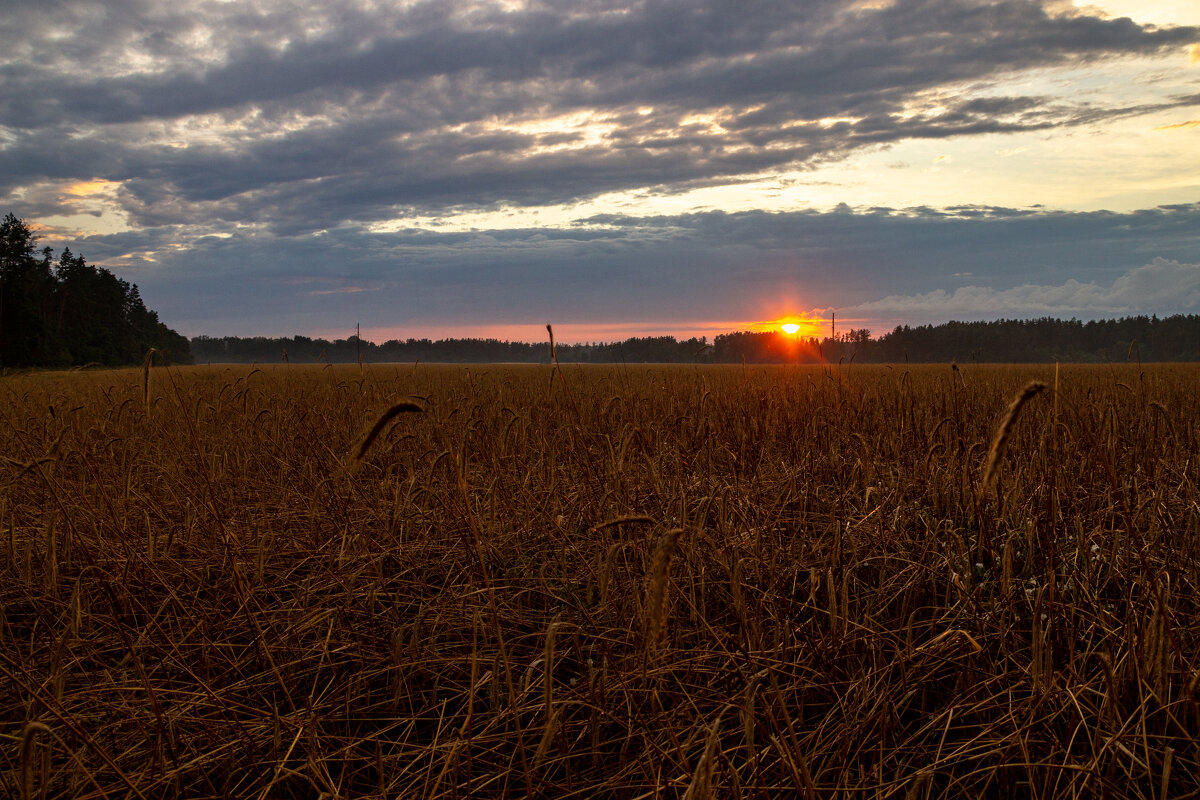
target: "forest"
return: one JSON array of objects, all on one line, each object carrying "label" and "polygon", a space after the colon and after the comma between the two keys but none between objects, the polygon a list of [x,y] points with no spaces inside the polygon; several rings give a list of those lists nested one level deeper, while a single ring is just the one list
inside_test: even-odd
[{"label": "forest", "polygon": [[24,221],[8,213],[0,224],[0,367],[10,368],[83,366],[92,364],[114,366],[140,363],[152,347],[168,363],[192,363],[188,340],[161,322],[154,311],[146,308],[137,286],[115,276],[109,269],[88,264],[84,257],[65,248],[56,259],[51,248],[37,249],[37,236]]},{"label": "forest", "polygon": [[[560,362],[587,363],[946,363],[1047,363],[1054,362],[1103,363],[1129,361],[1165,362],[1200,361],[1200,315],[1177,315],[1164,318],[1141,316],[1092,321],[1043,319],[958,322],[913,327],[902,326],[874,339],[868,329],[854,329],[822,339],[789,336],[780,331],[727,333],[713,338],[637,337],[614,343],[558,344],[555,351]],[[420,338],[394,339],[380,344],[353,336],[332,340],[299,336],[276,338],[199,336],[191,340],[191,351],[198,363],[356,363],[406,362],[475,363],[544,363],[550,360],[550,341],[531,343],[475,338],[433,340]]]}]

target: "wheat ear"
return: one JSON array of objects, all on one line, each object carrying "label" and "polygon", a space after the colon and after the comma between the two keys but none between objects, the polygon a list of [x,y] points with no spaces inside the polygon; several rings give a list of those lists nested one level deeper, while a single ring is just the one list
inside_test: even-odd
[{"label": "wheat ear", "polygon": [[155,348],[150,348],[145,357],[143,365],[143,394],[144,404],[147,410],[149,410],[150,402],[150,369],[152,365],[153,358],[157,351]]},{"label": "wheat ear", "polygon": [[423,412],[424,408],[414,403],[405,401],[392,406],[380,417],[362,442],[355,457],[356,462],[362,460],[375,440],[390,421],[402,413]]},{"label": "wheat ear", "polygon": [[646,612],[649,616],[648,635],[648,644],[652,647],[656,645],[665,631],[667,612],[667,589],[670,562],[683,529],[672,529],[662,536],[654,552],[651,566],[649,587]]},{"label": "wheat ear", "polygon": [[1026,385],[1022,391],[1012,402],[1003,421],[999,427],[989,449],[987,462],[980,490],[981,494],[986,493],[992,486],[995,480],[998,466],[1007,442],[1010,436],[1020,412],[1025,403],[1047,388],[1047,384],[1037,381],[1033,381]]}]

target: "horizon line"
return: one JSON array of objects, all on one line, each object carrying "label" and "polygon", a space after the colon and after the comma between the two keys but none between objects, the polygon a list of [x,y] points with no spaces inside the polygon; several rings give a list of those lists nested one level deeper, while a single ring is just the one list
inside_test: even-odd
[{"label": "horizon line", "polygon": [[[799,339],[822,341],[837,340],[837,336],[800,331],[790,334],[780,329],[782,321],[741,323],[746,327],[723,327],[718,332],[714,326],[676,326],[660,332],[633,324],[591,326],[568,323],[557,325],[546,323],[539,326],[528,324],[517,325],[455,326],[455,329],[481,328],[497,332],[490,335],[432,335],[428,332],[411,334],[406,336],[390,335],[399,329],[390,326],[365,329],[358,339],[377,347],[392,341],[401,342],[425,340],[433,342],[472,341],[492,341],[528,345],[549,344],[549,337],[544,335],[533,339],[517,338],[500,335],[498,329],[546,329],[547,324],[553,325],[555,345],[564,346],[597,346],[617,344],[634,339],[652,339],[671,338],[677,341],[702,339],[711,343],[719,336],[729,335],[774,333]],[[1000,317],[986,320],[952,319],[939,322],[903,323],[892,326],[877,334],[870,332],[870,339],[877,340],[901,328],[937,327],[955,324],[993,324],[1003,322],[1027,323],[1048,320],[1059,322],[1077,322],[1084,325],[1096,322],[1129,320],[1141,318],[1163,320],[1179,317],[1196,317],[1194,313],[1172,313],[1161,317],[1155,312],[1082,318],[1051,316]],[[288,339],[303,338],[333,342],[354,340],[355,336],[353,329],[342,336],[328,330],[313,333],[226,335],[196,334],[187,339]],[[572,337],[569,332],[562,336],[561,330],[581,327],[637,330],[641,332],[614,339]],[[852,324],[864,321],[847,317],[844,329],[839,318],[837,334],[860,328]],[[804,321],[810,325],[818,321],[807,317]],[[449,328],[449,326],[436,326],[434,330]],[[383,337],[376,335],[385,331],[389,334]]]}]

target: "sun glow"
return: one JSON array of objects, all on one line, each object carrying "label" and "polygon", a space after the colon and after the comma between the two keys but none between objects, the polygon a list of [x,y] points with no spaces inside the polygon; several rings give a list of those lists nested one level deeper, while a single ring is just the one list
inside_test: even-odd
[{"label": "sun glow", "polygon": [[761,331],[777,331],[789,337],[804,338],[820,338],[827,325],[824,320],[813,311],[812,313],[790,314],[777,317],[773,321],[760,323],[756,328]]}]

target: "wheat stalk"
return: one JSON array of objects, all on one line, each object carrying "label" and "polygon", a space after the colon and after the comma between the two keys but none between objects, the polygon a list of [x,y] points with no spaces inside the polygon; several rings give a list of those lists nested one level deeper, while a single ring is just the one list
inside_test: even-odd
[{"label": "wheat stalk", "polygon": [[355,457],[354,461],[359,462],[365,457],[371,446],[389,422],[402,413],[417,413],[425,411],[420,405],[406,401],[394,405],[384,412],[376,422],[361,444]]},{"label": "wheat stalk", "polygon": [[[20,760],[22,775],[22,797],[26,800],[34,799],[33,758],[33,747],[36,736],[40,733],[49,735],[51,731],[49,727],[43,723],[36,721],[30,721],[25,726],[21,734]],[[46,778],[44,769],[42,776],[43,785]]]},{"label": "wheat stalk", "polygon": [[150,348],[146,354],[143,364],[143,398],[145,407],[149,412],[150,402],[150,371],[152,364],[153,358],[157,351],[155,348]]},{"label": "wheat stalk", "polygon": [[720,741],[719,727],[725,710],[724,709],[709,729],[704,751],[694,770],[691,781],[683,796],[683,800],[694,800],[712,798],[712,781],[717,753],[719,749]]},{"label": "wheat stalk", "polygon": [[650,648],[656,646],[665,631],[667,612],[667,590],[670,562],[683,529],[672,529],[662,536],[657,545],[652,559],[646,611],[648,615],[647,643]]},{"label": "wheat stalk", "polygon": [[1014,398],[1008,409],[1006,415],[998,429],[989,449],[986,466],[980,488],[981,495],[991,489],[996,478],[998,466],[1006,445],[1022,408],[1029,400],[1047,388],[1047,384],[1037,381],[1033,381],[1026,385],[1020,394]]}]

